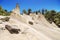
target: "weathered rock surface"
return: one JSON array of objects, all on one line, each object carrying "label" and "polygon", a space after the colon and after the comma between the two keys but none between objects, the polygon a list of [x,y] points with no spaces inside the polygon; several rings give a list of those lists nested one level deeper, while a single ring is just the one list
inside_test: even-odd
[{"label": "weathered rock surface", "polygon": [[[38,15],[34,14],[27,15],[23,14],[24,15],[19,14],[20,12],[19,7],[17,5],[16,7],[11,14],[11,16],[9,16],[10,18],[8,22],[4,22],[0,20],[0,24],[1,22],[0,27],[0,40],[60,40],[60,28],[57,27],[54,23],[50,24],[45,18],[42,14],[36,14]],[[19,34],[13,34],[9,33],[9,32],[6,28],[5,30],[5,25],[9,25],[13,27],[13,25],[17,26],[21,31],[20,30]],[[5,18],[5,16],[0,16],[0,18]],[[30,21],[31,24],[29,24]],[[31,25],[32,24],[34,25]]]}]

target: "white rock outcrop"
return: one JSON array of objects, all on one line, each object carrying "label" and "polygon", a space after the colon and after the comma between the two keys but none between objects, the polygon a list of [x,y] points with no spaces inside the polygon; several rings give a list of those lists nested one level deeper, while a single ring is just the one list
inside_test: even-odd
[{"label": "white rock outcrop", "polygon": [[[42,14],[36,14],[38,15],[34,14],[27,15],[25,14],[21,15],[20,12],[18,5],[17,5],[15,9],[12,11],[11,16],[9,16],[10,18],[8,22],[4,22],[0,24],[0,28],[5,28],[5,25],[11,25],[13,28],[13,25],[18,26],[18,27],[21,31],[20,30],[19,34],[10,34],[8,30],[7,29],[3,30],[0,29],[0,40],[60,40],[60,30],[54,23],[50,24],[45,18]],[[34,25],[30,25],[29,22],[30,20],[33,24]],[[1,19],[1,17],[4,18],[4,16],[2,16],[0,17]],[[0,22],[1,22],[1,21],[0,20]]]}]

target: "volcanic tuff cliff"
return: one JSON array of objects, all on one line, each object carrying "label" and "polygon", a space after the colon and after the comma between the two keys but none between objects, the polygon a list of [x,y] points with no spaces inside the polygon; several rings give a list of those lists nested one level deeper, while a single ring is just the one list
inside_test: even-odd
[{"label": "volcanic tuff cliff", "polygon": [[[9,21],[7,22],[0,21],[1,22],[3,23],[1,24],[0,25],[1,27],[0,28],[4,28],[5,30],[4,30],[0,29],[0,40],[60,40],[60,30],[54,23],[50,24],[45,18],[42,14],[39,13],[38,15],[34,14],[27,15],[25,14],[21,15],[20,12],[19,6],[18,3],[15,9],[14,9],[9,17],[10,17]],[[9,25],[13,27],[13,25],[16,25],[21,31],[20,30],[19,34],[10,34],[8,30],[6,29],[5,28],[5,25]],[[0,16],[0,18],[4,17],[3,18],[6,16]]]}]

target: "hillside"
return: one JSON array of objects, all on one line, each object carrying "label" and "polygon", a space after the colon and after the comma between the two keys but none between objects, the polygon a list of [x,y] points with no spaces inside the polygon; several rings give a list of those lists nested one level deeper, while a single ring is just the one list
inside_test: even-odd
[{"label": "hillside", "polygon": [[36,15],[36,13],[29,13],[28,15],[26,14],[21,15],[20,12],[19,6],[17,3],[15,10],[14,8],[10,14],[10,16],[1,16],[0,14],[0,40],[60,40],[60,28],[58,28],[58,27],[54,22],[50,23],[47,21],[44,15],[39,13]]},{"label": "hillside", "polygon": [[[40,15],[31,14],[36,16],[31,16],[31,15],[25,15],[25,14],[24,15],[21,15],[17,17],[15,16],[15,17],[10,16],[10,18],[8,22],[4,22],[2,24],[0,24],[1,27],[0,28],[4,28],[5,30],[2,30],[0,29],[0,40],[60,40],[59,36],[60,37],[60,29],[57,27],[51,24],[44,18],[44,16],[41,14]],[[18,26],[18,27],[21,31],[19,32],[19,34],[11,34],[11,33],[9,33],[9,31],[7,29],[5,29],[5,25],[10,25],[12,26],[15,25]],[[28,23],[29,21],[33,22],[33,25],[30,24]],[[23,20],[27,20],[24,22]],[[21,18],[18,18],[18,17],[21,17]],[[23,20],[21,21],[22,18]],[[40,18],[38,18],[40,16]],[[34,19],[34,17],[36,18]],[[2,16],[4,18],[4,17]],[[33,17],[33,19],[32,18]],[[0,18],[1,18],[1,17]],[[24,19],[25,18],[25,19]],[[29,18],[29,19],[28,18]],[[33,19],[34,19],[34,20]]]}]

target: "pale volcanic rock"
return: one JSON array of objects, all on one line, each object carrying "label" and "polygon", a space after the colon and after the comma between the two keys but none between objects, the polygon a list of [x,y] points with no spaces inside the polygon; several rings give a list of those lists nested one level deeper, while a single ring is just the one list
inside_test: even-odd
[{"label": "pale volcanic rock", "polygon": [[[0,25],[0,40],[60,40],[60,28],[58,28],[55,24],[55,23],[50,24],[45,18],[42,14],[38,13],[37,16],[35,13],[31,13],[30,15],[23,14],[22,16],[20,13],[19,5],[18,4],[14,10],[13,8],[13,10],[10,16],[9,15],[10,18],[8,22],[6,22],[0,21],[1,22],[2,22]],[[11,34],[6,28],[5,30],[1,28],[5,28],[5,25],[10,25],[11,27],[16,26],[15,28],[19,27],[18,28],[22,31],[19,32],[19,34]],[[5,16],[0,16],[0,18],[5,18]],[[29,24],[29,21],[33,23],[33,25]],[[8,16],[7,15],[7,17],[8,17]]]}]

